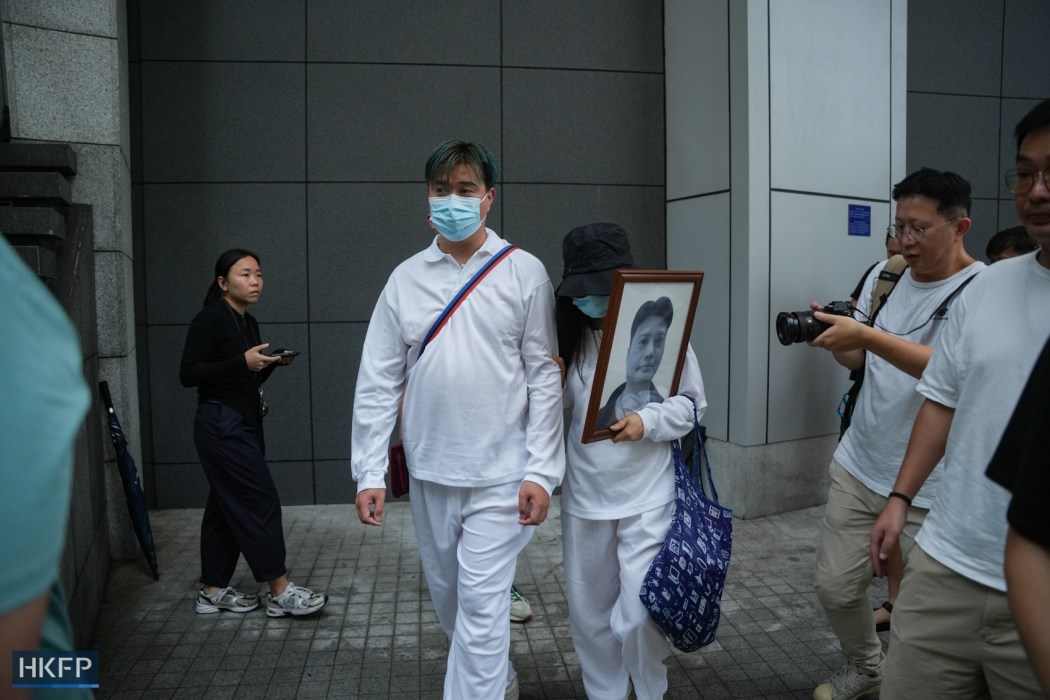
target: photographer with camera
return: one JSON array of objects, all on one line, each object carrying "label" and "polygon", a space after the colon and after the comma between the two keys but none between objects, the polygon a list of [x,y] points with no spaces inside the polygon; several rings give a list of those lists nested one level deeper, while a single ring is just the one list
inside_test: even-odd
[{"label": "photographer with camera", "polygon": [[[924,168],[911,174],[895,186],[891,197],[897,202],[895,220],[887,231],[899,241],[908,266],[888,295],[884,296],[875,321],[869,325],[877,280],[890,261],[878,264],[867,277],[854,312],[843,301],[823,307],[814,301],[811,322],[806,312],[788,314],[783,325],[778,318],[780,341],[801,342],[832,352],[837,362],[851,370],[865,367],[865,376],[851,421],[835,452],[829,468],[831,482],[817,555],[815,589],[848,664],[814,690],[814,700],[850,700],[880,688],[884,658],[867,593],[873,571],[869,553],[869,531],[889,498],[900,498],[892,489],[922,397],[914,389],[932,353],[932,347],[949,314],[948,302],[971,277],[985,267],[967,254],[962,241],[970,226],[970,184],[956,174]],[[922,490],[907,500],[907,515],[901,542],[905,558],[931,503],[939,475],[938,469]],[[797,329],[791,322],[791,315],[800,320]]]},{"label": "photographer with camera", "polygon": [[[1014,430],[1005,433],[1015,405],[1050,333],[1050,119],[1050,98],[1039,102],[1015,125],[1016,165],[1005,173],[1005,184],[1012,193],[1017,217],[1042,249],[993,264],[959,299],[916,389],[923,399],[894,488],[903,498],[889,500],[871,533],[871,559],[881,571],[887,553],[904,529],[903,501],[921,487],[943,458],[945,476],[906,566],[891,636],[881,697],[887,700],[918,698],[1008,698],[1012,700],[1044,698],[1032,666],[1045,673],[1039,642],[1048,589],[1039,582],[1037,562],[1022,555],[1021,562],[1011,561],[1011,544],[1020,544],[1008,534],[1009,491],[984,477],[991,461],[999,481],[1024,492],[1026,485],[1009,472],[1033,465],[1027,457],[1008,453],[1021,445]],[[1045,416],[1028,417],[1026,427],[1045,432]],[[1046,491],[1034,490],[1036,507],[1046,510]],[[1028,635],[1035,656],[1028,659],[1020,633]],[[992,460],[1001,440],[1006,452]],[[1007,602],[1022,606],[1011,612]]]}]

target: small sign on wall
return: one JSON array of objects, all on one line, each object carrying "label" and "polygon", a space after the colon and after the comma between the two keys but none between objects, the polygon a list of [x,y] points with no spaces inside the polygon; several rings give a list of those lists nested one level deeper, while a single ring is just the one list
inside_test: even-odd
[{"label": "small sign on wall", "polygon": [[853,204],[848,204],[848,235],[853,236],[860,236],[871,237],[871,206],[867,205]]}]

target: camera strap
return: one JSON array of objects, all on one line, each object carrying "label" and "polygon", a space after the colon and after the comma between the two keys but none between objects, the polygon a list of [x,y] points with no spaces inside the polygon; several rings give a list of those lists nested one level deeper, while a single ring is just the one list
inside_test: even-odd
[{"label": "camera strap", "polygon": [[867,321],[868,326],[873,326],[877,315],[909,265],[903,255],[898,254],[891,257],[880,272],[873,288],[869,315]]},{"label": "camera strap", "polygon": [[[872,294],[872,309],[867,324],[874,326],[875,317],[896,285],[907,266],[902,256],[897,255],[892,257],[880,274]],[[850,378],[854,383],[841,401],[838,412],[840,419],[840,439],[849,425],[864,378],[865,367],[863,363],[859,368],[850,373]],[[951,301],[978,275],[975,273],[970,275],[953,289],[939,305],[926,322],[917,328],[909,330],[905,335],[914,332],[934,319],[940,319],[945,316]]]},{"label": "camera strap", "polygon": [[[891,257],[880,272],[872,291],[871,302],[866,324],[873,327],[876,317],[909,265],[903,255],[898,254]],[[865,364],[850,372],[850,379],[854,382],[849,390],[844,394],[838,410],[838,414],[840,418],[840,439],[851,422],[851,418],[865,377]]]}]

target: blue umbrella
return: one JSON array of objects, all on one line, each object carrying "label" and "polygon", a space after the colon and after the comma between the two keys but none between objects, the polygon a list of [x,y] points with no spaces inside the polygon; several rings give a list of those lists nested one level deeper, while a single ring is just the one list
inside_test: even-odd
[{"label": "blue umbrella", "polygon": [[112,400],[107,382],[100,383],[100,390],[107,412],[111,438],[115,450],[117,463],[120,472],[129,513],[137,538],[155,580],[159,580],[158,568],[154,540],[150,524],[146,500],[141,486],[135,461],[128,449],[128,443],[114,410]]}]

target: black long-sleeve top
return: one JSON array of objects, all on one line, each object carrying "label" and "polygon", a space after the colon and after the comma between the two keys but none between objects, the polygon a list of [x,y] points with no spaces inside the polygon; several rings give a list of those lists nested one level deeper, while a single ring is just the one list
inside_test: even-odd
[{"label": "black long-sleeve top", "polygon": [[244,354],[247,350],[261,343],[258,324],[255,318],[248,313],[241,316],[220,299],[203,308],[192,321],[187,334],[180,367],[180,381],[184,387],[198,387],[198,402],[217,401],[236,410],[255,426],[261,427],[262,419],[259,406],[259,385],[268,379],[277,363],[270,364],[259,373],[249,371]]}]

